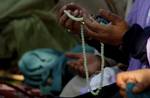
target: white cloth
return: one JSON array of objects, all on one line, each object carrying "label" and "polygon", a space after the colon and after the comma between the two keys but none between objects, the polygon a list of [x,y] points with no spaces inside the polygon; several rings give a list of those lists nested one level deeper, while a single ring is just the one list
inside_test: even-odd
[{"label": "white cloth", "polygon": [[117,67],[106,67],[105,69],[104,67],[103,76],[103,83],[101,83],[102,81],[101,82],[102,77],[102,73],[100,73],[92,77],[90,83],[91,89],[94,90],[100,87],[101,85],[102,87],[115,83],[115,77],[118,72],[120,72],[120,69]]},{"label": "white cloth", "polygon": [[[65,86],[60,95],[60,97],[73,97],[84,94],[85,93],[89,92],[88,87],[88,85],[86,83],[86,79],[82,78],[78,76],[76,76],[71,80],[70,80],[68,84]],[[115,77],[118,72],[120,72],[119,68],[115,67],[108,67],[104,68],[104,73],[103,86],[106,86],[114,83],[115,81]],[[95,75],[90,78],[90,85],[92,90],[94,90],[100,86],[101,73],[100,73],[96,75]]]},{"label": "white cloth", "polygon": [[150,37],[147,41],[146,50],[147,48],[147,56],[149,64],[150,64]]}]

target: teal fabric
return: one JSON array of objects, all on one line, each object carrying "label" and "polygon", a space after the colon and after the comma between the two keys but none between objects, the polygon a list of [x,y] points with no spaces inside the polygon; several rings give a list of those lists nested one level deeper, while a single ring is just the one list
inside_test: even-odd
[{"label": "teal fabric", "polygon": [[134,94],[132,91],[134,86],[136,85],[132,83],[129,83],[127,86],[127,91],[126,91],[128,98],[150,98],[150,90],[146,90],[143,92],[138,94]]},{"label": "teal fabric", "polygon": [[[62,86],[62,75],[64,71],[66,62],[71,59],[66,58],[64,53],[57,51],[53,49],[35,49],[37,50],[30,51],[24,54],[19,62],[19,68],[20,70],[23,74],[25,78],[25,83],[31,86],[40,88],[41,89],[41,93],[45,95],[46,94],[50,93],[52,91],[60,91]],[[82,52],[82,48],[81,45],[78,45],[69,52],[77,53],[81,53]],[[94,48],[87,45],[86,46],[86,52],[90,53],[94,53]],[[49,79],[52,80],[52,83],[50,84],[47,83]]]},{"label": "teal fabric", "polygon": [[[77,45],[73,48],[72,48],[70,52],[75,53],[82,53],[82,46],[79,44]],[[87,44],[85,44],[86,52],[89,53],[94,53],[95,49],[95,48],[92,47]]]},{"label": "teal fabric", "polygon": [[[21,71],[24,75],[25,79],[25,83],[34,87],[39,87],[41,89],[42,93],[42,94],[46,94],[50,91],[60,91],[61,89],[61,76],[63,64],[64,63],[66,58],[64,57],[63,53],[59,52],[55,50],[49,49],[38,49],[36,50],[27,52],[21,59],[19,63],[19,67]],[[46,85],[48,85],[47,81],[50,79],[48,78],[52,79],[52,84],[48,86]]]}]

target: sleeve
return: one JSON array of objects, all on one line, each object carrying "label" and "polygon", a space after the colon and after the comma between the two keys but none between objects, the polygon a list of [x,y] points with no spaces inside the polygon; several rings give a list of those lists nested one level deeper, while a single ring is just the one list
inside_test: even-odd
[{"label": "sleeve", "polygon": [[138,24],[134,24],[125,34],[123,37],[122,50],[127,54],[132,57],[137,58],[135,59],[139,59],[143,62],[147,61],[146,52],[146,47],[147,39],[149,38],[150,34],[150,27],[146,27],[145,29],[141,28]]}]

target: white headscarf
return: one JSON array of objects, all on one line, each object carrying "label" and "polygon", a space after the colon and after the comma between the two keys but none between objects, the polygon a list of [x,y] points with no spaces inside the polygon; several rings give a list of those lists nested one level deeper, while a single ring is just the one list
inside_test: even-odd
[{"label": "white headscarf", "polygon": [[150,37],[147,42],[146,48],[148,61],[150,65]]}]

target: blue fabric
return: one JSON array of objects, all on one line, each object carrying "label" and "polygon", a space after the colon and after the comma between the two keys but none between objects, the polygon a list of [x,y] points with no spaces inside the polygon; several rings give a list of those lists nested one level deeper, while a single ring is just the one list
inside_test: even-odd
[{"label": "blue fabric", "polygon": [[[40,87],[42,94],[46,94],[52,90],[53,91],[60,91],[61,89],[61,76],[63,64],[66,60],[66,59],[63,54],[55,50],[49,49],[36,49],[38,50],[30,51],[25,54],[24,55],[19,62],[19,67],[21,71],[24,75],[25,79],[25,83],[26,83],[32,86],[36,87]],[[47,81],[49,78],[52,79],[52,84],[48,86],[47,85]]]},{"label": "blue fabric", "polygon": [[[79,43],[79,45],[76,45],[73,49],[72,48],[70,52],[75,53],[82,53],[82,47]],[[95,48],[92,47],[86,44],[85,43],[86,52],[89,53],[94,53],[95,49]]]},{"label": "blue fabric", "polygon": [[142,62],[138,59],[134,59],[136,58],[131,57],[129,63],[128,71],[129,69],[129,71],[134,70],[145,68],[149,68],[150,66],[146,64],[140,63]]},{"label": "blue fabric", "polygon": [[132,91],[134,86],[136,85],[132,83],[128,83],[127,87],[127,91],[126,91],[128,98],[150,98],[150,90],[147,90],[143,92],[138,94],[134,94]]},{"label": "blue fabric", "polygon": [[[20,70],[23,74],[25,78],[25,83],[31,86],[35,87],[39,87],[41,89],[41,93],[45,95],[45,94],[49,94],[49,92],[54,91],[60,91],[62,86],[62,74],[65,68],[64,68],[67,61],[72,59],[70,59],[66,58],[64,54],[64,53],[51,49],[35,49],[37,50],[30,51],[24,54],[19,62],[19,68]],[[78,45],[69,52],[77,53],[81,53],[82,52],[82,48],[81,45]],[[90,53],[94,53],[94,48],[87,45],[86,46],[86,52]],[[46,82],[50,79],[52,80],[52,81],[51,85]]]}]

